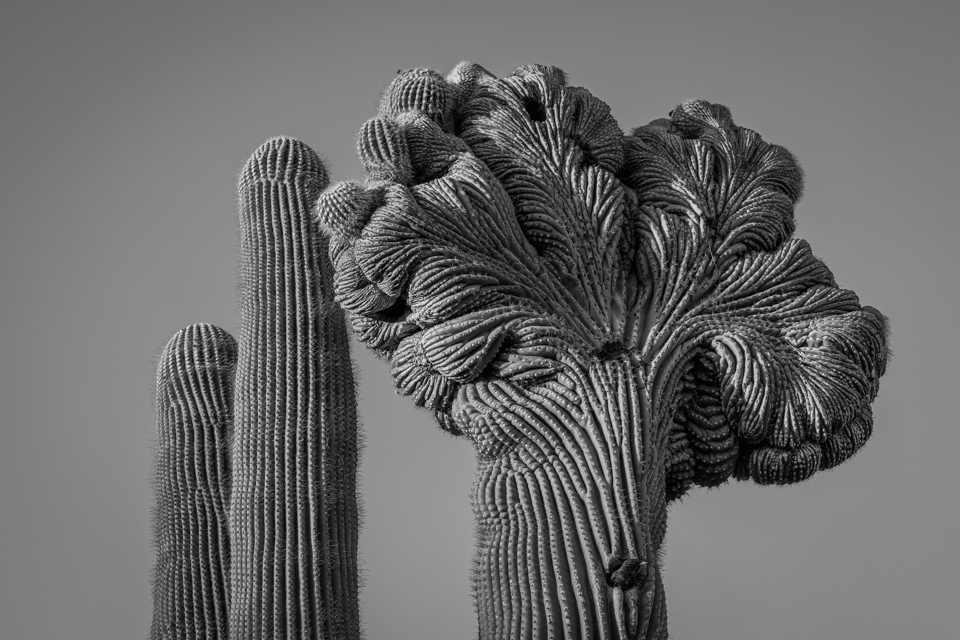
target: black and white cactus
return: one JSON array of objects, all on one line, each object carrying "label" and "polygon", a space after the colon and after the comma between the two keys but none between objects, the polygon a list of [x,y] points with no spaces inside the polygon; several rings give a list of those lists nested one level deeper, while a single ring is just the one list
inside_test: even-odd
[{"label": "black and white cactus", "polygon": [[[478,534],[473,580],[481,639],[666,638],[666,609],[659,565],[669,503],[695,486],[717,486],[732,477],[768,484],[797,483],[852,456],[872,433],[871,406],[888,359],[886,318],[837,284],[806,242],[792,238],[794,208],[802,192],[802,173],[790,152],[733,123],[729,109],[700,100],[682,103],[666,118],[624,135],[605,104],[552,67],[524,66],[502,80],[471,63],[461,63],[447,77],[422,69],[400,72],[357,138],[366,181],[337,183],[320,193],[322,168],[301,144],[273,142],[270,152],[288,168],[240,185],[266,184],[244,205],[257,239],[245,259],[244,288],[253,292],[239,345],[230,519],[231,566],[229,583],[231,638],[356,638],[356,421],[345,334],[328,302],[334,295],[360,340],[389,361],[399,390],[435,416],[442,429],[472,440],[479,460],[473,498]],[[161,602],[182,601],[196,619],[196,607],[181,592]],[[302,216],[311,198],[317,201],[312,222]]]}]

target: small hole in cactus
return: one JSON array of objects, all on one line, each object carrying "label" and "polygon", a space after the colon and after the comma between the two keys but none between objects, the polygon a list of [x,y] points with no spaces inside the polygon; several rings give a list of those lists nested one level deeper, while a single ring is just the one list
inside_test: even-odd
[{"label": "small hole in cactus", "polygon": [[546,120],[546,112],[545,107],[542,102],[531,96],[525,96],[523,102],[524,102],[524,106],[531,120],[535,122],[541,122]]},{"label": "small hole in cactus", "polygon": [[410,314],[411,310],[404,299],[398,298],[394,304],[387,308],[371,314],[371,317],[377,320],[385,322],[399,322],[405,319]]},{"label": "small hole in cactus", "polygon": [[596,166],[599,164],[599,160],[592,152],[588,147],[582,147],[583,153],[581,157],[580,164],[581,168],[585,167]]},{"label": "small hole in cactus", "polygon": [[582,154],[579,163],[580,168],[599,165],[599,160],[588,143],[586,143],[580,135],[576,133],[572,133],[567,137],[580,147]]},{"label": "small hole in cactus", "polygon": [[636,558],[628,558],[616,569],[606,575],[606,581],[609,586],[623,590],[628,590],[642,583],[646,577],[647,573],[647,563],[643,562]]},{"label": "small hole in cactus", "polygon": [[611,341],[606,343],[596,352],[596,356],[601,360],[610,360],[621,354],[625,354],[627,351],[626,347],[619,341]]}]

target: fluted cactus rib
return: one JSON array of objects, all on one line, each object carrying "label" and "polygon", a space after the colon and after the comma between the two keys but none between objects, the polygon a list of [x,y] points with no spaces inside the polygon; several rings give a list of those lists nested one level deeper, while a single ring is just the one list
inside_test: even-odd
[{"label": "fluted cactus rib", "polygon": [[357,447],[355,391],[343,312],[334,304],[330,268],[326,261],[327,243],[316,231],[311,210],[328,177],[316,153],[295,139],[277,138],[262,145],[249,160],[240,178],[241,274],[241,335],[238,347],[236,423],[230,529],[233,552],[230,627],[232,640],[359,638],[356,561],[358,529],[356,486]]},{"label": "fluted cactus rib", "polygon": [[237,353],[235,340],[224,330],[208,324],[197,324],[183,329],[172,337],[161,354],[157,373],[157,435],[155,536],[157,559],[154,577],[154,608],[150,640],[228,640],[229,573],[230,561],[227,514],[230,480],[228,441],[232,430],[232,383]]},{"label": "fluted cactus rib", "polygon": [[804,242],[792,239],[795,206],[802,192],[802,173],[790,152],[735,124],[728,108],[699,100],[682,103],[666,118],[623,136],[607,105],[551,67],[527,64],[501,80],[471,63],[461,63],[446,78],[425,69],[400,72],[382,97],[378,114],[361,128],[357,147],[369,180],[335,185],[321,197],[317,214],[330,239],[337,300],[348,310],[359,338],[390,361],[398,390],[434,413],[443,429],[471,438],[480,460],[474,503],[478,526],[475,590],[481,638],[658,638],[666,636],[666,610],[658,562],[666,527],[666,505],[694,485],[715,486],[735,477],[780,484],[800,481],[849,457],[870,436],[870,406],[886,363],[886,320],[842,288]]}]

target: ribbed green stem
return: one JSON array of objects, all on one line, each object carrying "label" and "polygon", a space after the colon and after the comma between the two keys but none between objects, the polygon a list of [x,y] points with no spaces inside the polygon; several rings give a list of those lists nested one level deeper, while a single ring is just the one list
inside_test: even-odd
[{"label": "ribbed green stem", "polygon": [[236,435],[233,448],[233,487],[230,528],[233,558],[231,569],[232,600],[230,610],[231,640],[360,638],[356,555],[358,534],[356,475],[358,455],[355,391],[343,313],[334,303],[326,242],[317,231],[310,209],[328,180],[324,167],[312,149],[293,139],[277,138],[262,145],[249,160],[240,178],[241,276],[241,332],[236,383]]},{"label": "ribbed green stem", "polygon": [[230,553],[226,507],[229,497],[230,476],[228,442],[232,425],[231,381],[236,363],[236,342],[225,330],[208,324],[197,324],[183,329],[173,336],[161,354],[157,377],[157,449],[155,486],[157,502],[154,519],[157,560],[154,577],[154,608],[150,640],[227,640],[228,580]]}]

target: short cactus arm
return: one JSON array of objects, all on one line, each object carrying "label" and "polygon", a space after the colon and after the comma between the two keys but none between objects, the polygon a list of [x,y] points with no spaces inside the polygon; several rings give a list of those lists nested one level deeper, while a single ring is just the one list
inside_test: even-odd
[{"label": "short cactus arm", "polygon": [[208,324],[197,324],[180,330],[170,340],[161,354],[157,375],[157,462],[155,472],[157,503],[154,515],[154,530],[157,558],[154,576],[154,611],[150,634],[151,640],[227,640],[228,580],[230,557],[227,515],[230,481],[228,442],[232,428],[232,381],[237,352],[235,340],[224,330]]}]

